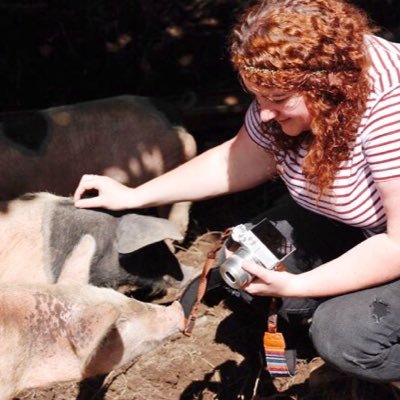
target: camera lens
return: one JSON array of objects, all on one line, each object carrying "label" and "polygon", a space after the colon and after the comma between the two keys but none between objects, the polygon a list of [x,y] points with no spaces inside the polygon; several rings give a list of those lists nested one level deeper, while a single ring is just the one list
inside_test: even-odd
[{"label": "camera lens", "polygon": [[236,280],[236,279],[230,272],[226,271],[225,272],[225,277],[233,284],[235,284]]},{"label": "camera lens", "polygon": [[229,257],[221,264],[220,268],[220,272],[222,277],[227,284],[231,287],[235,289],[240,289],[244,285],[252,280],[253,276],[246,271],[241,267],[243,261],[247,260],[252,259],[252,255],[248,250],[241,246],[236,252]]}]

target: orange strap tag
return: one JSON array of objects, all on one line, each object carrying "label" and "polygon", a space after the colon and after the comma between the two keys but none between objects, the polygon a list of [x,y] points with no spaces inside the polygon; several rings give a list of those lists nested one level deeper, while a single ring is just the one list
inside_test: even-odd
[{"label": "orange strap tag", "polygon": [[272,297],[271,304],[271,312],[273,313],[268,316],[268,329],[264,334],[263,340],[265,356],[266,366],[267,371],[270,373],[271,377],[288,377],[292,375],[289,370],[286,357],[286,343],[283,334],[277,331],[277,316],[276,312],[277,308],[277,300]]},{"label": "orange strap tag", "polygon": [[278,332],[273,333],[265,332],[264,335],[264,347],[266,364],[266,368],[272,377],[286,377],[291,376],[287,363],[286,359],[285,346],[285,342],[284,338],[282,334]]}]

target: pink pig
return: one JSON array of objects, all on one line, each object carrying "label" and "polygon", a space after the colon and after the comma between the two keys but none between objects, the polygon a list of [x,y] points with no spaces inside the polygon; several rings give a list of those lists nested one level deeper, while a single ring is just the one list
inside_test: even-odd
[{"label": "pink pig", "polygon": [[148,351],[167,338],[183,329],[184,319],[182,307],[177,301],[169,306],[164,306],[145,303],[129,298],[112,289],[95,287],[88,284],[89,268],[83,269],[81,265],[88,265],[87,258],[92,256],[95,249],[95,242],[90,235],[84,235],[68,260],[57,284],[2,284],[0,288],[0,330],[1,334],[0,349],[0,400],[8,399],[25,389],[39,387],[72,380],[79,380],[108,372],[130,362],[143,353]]}]

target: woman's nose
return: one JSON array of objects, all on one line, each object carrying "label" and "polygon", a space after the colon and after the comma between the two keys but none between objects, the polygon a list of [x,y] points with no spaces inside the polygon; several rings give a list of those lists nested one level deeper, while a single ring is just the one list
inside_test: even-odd
[{"label": "woman's nose", "polygon": [[267,122],[271,120],[276,118],[278,116],[278,112],[272,107],[266,106],[261,106],[260,109],[260,118],[262,122]]}]

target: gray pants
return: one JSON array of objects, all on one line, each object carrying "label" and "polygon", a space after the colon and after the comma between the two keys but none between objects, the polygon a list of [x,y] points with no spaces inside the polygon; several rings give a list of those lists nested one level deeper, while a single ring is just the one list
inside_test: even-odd
[{"label": "gray pants", "polygon": [[[295,337],[303,328],[308,332],[308,325],[301,323],[313,316],[309,332],[316,351],[326,362],[345,372],[367,380],[378,381],[387,381],[400,380],[400,279],[387,284],[368,289],[329,298],[302,299],[294,298],[283,298],[279,312],[280,318],[286,325],[289,336]],[[287,197],[278,202],[277,206],[269,210],[260,217],[266,217],[275,222],[279,230],[293,242],[297,249],[285,262],[288,271],[296,274],[315,268],[324,263],[337,257],[364,239],[361,230],[312,213],[295,204],[293,200]]]}]

